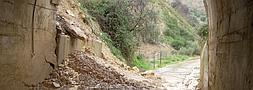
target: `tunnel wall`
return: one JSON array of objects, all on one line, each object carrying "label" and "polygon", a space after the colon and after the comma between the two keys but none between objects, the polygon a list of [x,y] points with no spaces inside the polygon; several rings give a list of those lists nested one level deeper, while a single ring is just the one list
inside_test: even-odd
[{"label": "tunnel wall", "polygon": [[200,77],[199,88],[202,90],[208,90],[208,48],[207,41],[204,45],[204,47],[202,49],[200,60]]},{"label": "tunnel wall", "polygon": [[55,18],[56,4],[55,0],[0,0],[0,51],[0,90],[28,90],[28,86],[29,87],[45,79],[53,69],[55,64],[57,63],[55,51],[56,47],[56,41]]},{"label": "tunnel wall", "polygon": [[211,90],[253,90],[253,0],[207,0],[208,5],[209,23],[209,52],[209,74],[208,89]]}]

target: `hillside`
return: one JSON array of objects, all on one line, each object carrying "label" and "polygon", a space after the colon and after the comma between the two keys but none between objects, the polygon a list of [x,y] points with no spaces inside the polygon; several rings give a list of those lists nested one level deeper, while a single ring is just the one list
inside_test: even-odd
[{"label": "hillside", "polygon": [[177,1],[178,1],[187,6],[188,7],[199,10],[200,11],[204,13],[205,13],[205,9],[204,5],[203,0],[169,0],[170,3]]},{"label": "hillside", "polygon": [[[136,66],[140,68],[145,68],[139,63],[147,63],[151,64],[150,60],[162,58],[170,58],[170,56],[175,55],[178,57],[192,56],[198,54],[199,50],[198,41],[199,37],[194,29],[190,23],[173,8],[170,3],[166,0],[124,0],[126,1],[118,0],[101,0],[97,1],[87,0],[89,1],[80,0],[83,10],[91,14],[92,20],[97,21],[101,27],[101,32],[100,37],[110,48],[113,54],[118,58],[125,62],[131,66]],[[149,65],[143,65],[146,66],[151,66]]]},{"label": "hillside", "polygon": [[[161,34],[157,37],[159,38],[158,43],[154,44],[143,42],[140,46],[138,50],[138,53],[145,57],[149,57],[149,59],[153,59],[153,57],[159,57],[154,53],[160,53],[161,51],[163,55],[161,56],[166,57],[172,54],[172,52],[180,52],[179,50],[182,48],[186,49],[188,44],[187,41],[192,41],[194,42],[198,37],[198,35],[196,35],[193,29],[194,29],[188,21],[184,18],[173,8],[171,6],[166,0],[150,0],[150,1],[148,4],[149,7],[155,7],[154,11],[158,13],[157,14],[158,22],[154,25],[158,28],[154,29],[156,30]],[[149,49],[146,48],[150,47],[149,48]]]},{"label": "hillside", "polygon": [[188,21],[195,27],[199,27],[203,25],[203,24],[207,24],[207,18],[205,10],[205,8],[203,0],[170,0],[169,2],[174,9]]}]

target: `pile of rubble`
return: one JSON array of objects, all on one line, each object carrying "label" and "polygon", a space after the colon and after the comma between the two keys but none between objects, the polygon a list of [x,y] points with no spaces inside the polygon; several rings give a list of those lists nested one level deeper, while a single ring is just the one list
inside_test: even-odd
[{"label": "pile of rubble", "polygon": [[125,75],[119,72],[112,67],[106,65],[95,57],[84,52],[83,52],[78,51],[74,53],[69,55],[69,58],[65,60],[63,64],[58,67],[59,69],[53,72],[50,76],[51,77],[47,79],[35,87],[33,88],[36,89],[41,89],[45,90],[52,89],[68,89],[81,90],[100,89],[105,90],[103,89],[108,89],[119,90],[117,89],[124,90],[144,90],[153,89],[157,88],[157,87],[148,82],[142,82],[131,79],[126,78]]}]

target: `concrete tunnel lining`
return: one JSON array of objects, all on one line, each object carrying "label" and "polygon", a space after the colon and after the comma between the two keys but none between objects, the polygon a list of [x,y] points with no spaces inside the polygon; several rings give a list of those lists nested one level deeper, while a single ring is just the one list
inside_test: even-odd
[{"label": "concrete tunnel lining", "polygon": [[253,25],[253,0],[207,0],[209,23],[209,58],[208,89],[211,90],[253,90],[253,66],[252,68],[253,62],[252,63],[253,54],[253,45],[252,40],[253,33],[252,29]]},{"label": "concrete tunnel lining", "polygon": [[[56,64],[56,56],[55,52],[56,42],[55,40],[56,36],[55,24],[54,19],[56,8],[54,4],[51,4],[51,0],[0,0],[1,3],[0,8],[1,13],[0,14],[0,45],[1,49],[0,54],[0,81],[0,85],[1,89],[6,90],[27,90],[29,86],[36,84],[45,79],[53,69],[50,64]],[[35,1],[37,1],[35,5]]]}]

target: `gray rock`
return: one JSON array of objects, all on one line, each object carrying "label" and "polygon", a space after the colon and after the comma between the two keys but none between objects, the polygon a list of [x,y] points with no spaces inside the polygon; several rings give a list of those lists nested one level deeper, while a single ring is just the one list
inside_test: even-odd
[{"label": "gray rock", "polygon": [[51,83],[55,86],[54,87],[58,88],[61,87],[59,83],[55,82]]}]

